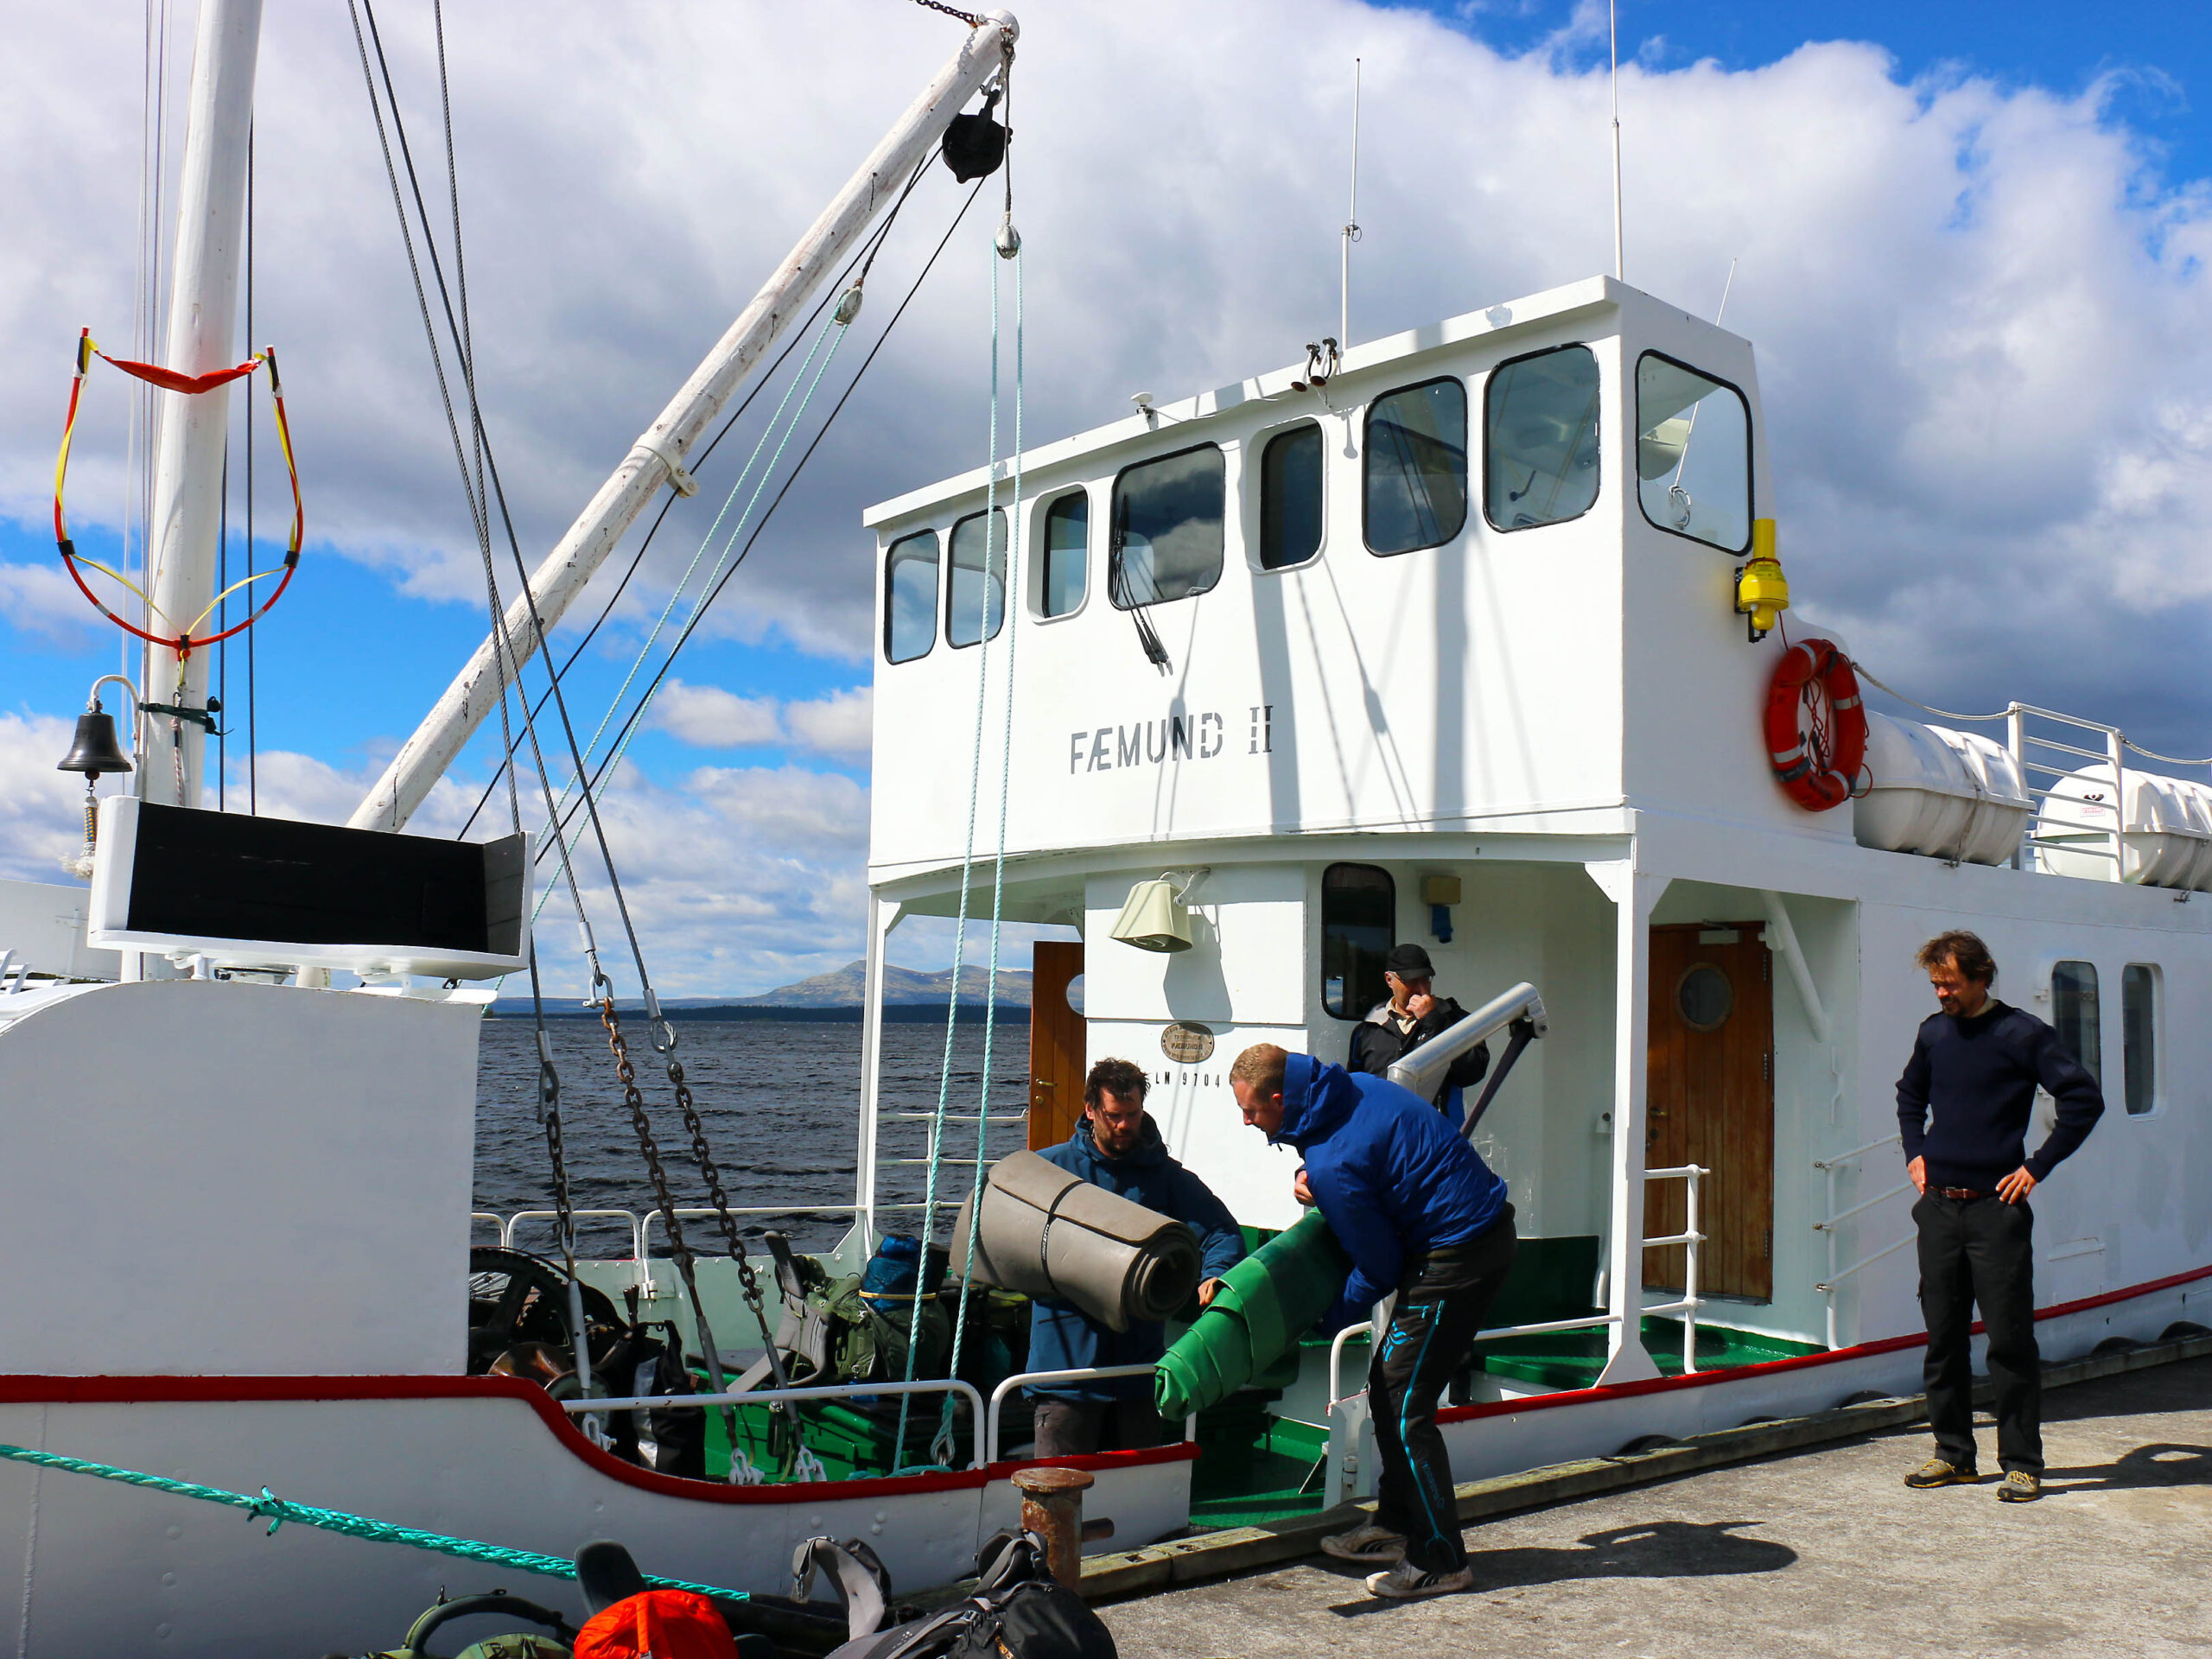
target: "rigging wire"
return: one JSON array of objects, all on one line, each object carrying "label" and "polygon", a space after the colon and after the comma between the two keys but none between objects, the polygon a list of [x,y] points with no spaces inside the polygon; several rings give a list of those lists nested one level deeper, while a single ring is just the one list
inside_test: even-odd
[{"label": "rigging wire", "polygon": [[[807,337],[823,309],[859,283],[847,282],[859,268],[859,283],[863,283],[899,214],[925,171],[929,158],[925,156],[880,228],[851,257],[834,283],[827,285],[804,323],[793,330],[772,364],[753,381],[736,409],[690,462],[695,476],[703,471],[705,463],[773,378],[803,339]],[[611,614],[641,565],[646,552],[678,499],[673,493],[667,496],[628,566],[598,615],[560,667],[559,674],[565,677]],[[497,771],[455,838],[465,837],[498,785]],[[532,712],[541,709],[550,695],[550,688],[540,695]],[[564,800],[574,782],[563,791]],[[609,718],[617,704],[610,703]]]},{"label": "rigging wire", "polygon": [[[255,630],[248,629],[245,637],[247,709],[246,712],[248,815],[257,815],[257,718]],[[245,327],[249,351],[254,336],[255,129],[248,123],[245,252]],[[245,550],[249,582],[255,575],[254,520],[254,461],[253,379],[249,376],[245,399]]]},{"label": "rigging wire", "polygon": [[[648,696],[659,686],[708,610],[728,586],[774,517],[777,509],[791,489],[895,328],[988,181],[978,181],[868,353],[785,480],[735,559],[686,624],[648,689]],[[640,716],[635,709],[625,721],[624,732],[634,728]],[[593,773],[592,783],[595,787],[610,768],[603,762],[599,772]],[[570,808],[571,820],[578,808]]]}]

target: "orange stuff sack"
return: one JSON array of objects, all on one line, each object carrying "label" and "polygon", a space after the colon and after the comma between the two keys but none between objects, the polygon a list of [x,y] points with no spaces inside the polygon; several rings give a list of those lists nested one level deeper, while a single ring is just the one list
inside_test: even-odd
[{"label": "orange stuff sack", "polygon": [[663,1588],[646,1591],[609,1606],[586,1623],[573,1648],[574,1659],[737,1659],[737,1648],[724,1619],[708,1599],[690,1592]]}]

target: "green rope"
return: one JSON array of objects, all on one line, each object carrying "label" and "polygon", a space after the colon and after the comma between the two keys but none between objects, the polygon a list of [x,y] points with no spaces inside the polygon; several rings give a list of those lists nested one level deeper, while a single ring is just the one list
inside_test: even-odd
[{"label": "green rope", "polygon": [[[92,1476],[243,1510],[252,1518],[269,1517],[270,1536],[287,1521],[370,1541],[397,1543],[443,1554],[571,1580],[577,1577],[574,1563],[563,1558],[458,1538],[320,1507],[293,1503],[275,1497],[264,1487],[258,1497],[61,1454],[0,1443],[0,1457],[39,1466]],[[645,1580],[652,1586],[677,1589],[728,1600],[748,1600],[747,1592],[648,1574]]]}]

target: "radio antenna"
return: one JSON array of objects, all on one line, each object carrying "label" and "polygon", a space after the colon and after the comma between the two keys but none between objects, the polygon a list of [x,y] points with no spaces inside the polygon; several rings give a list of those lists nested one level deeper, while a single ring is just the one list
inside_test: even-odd
[{"label": "radio antenna", "polygon": [[1623,238],[1621,138],[1618,96],[1618,0],[1609,0],[1609,29],[1611,74],[1612,201],[1616,280],[1625,282]]},{"label": "radio antenna", "polygon": [[1361,232],[1357,220],[1357,194],[1358,154],[1361,60],[1356,56],[1352,127],[1350,203],[1342,238],[1339,342],[1342,349],[1348,350],[1351,343],[1349,330],[1349,283],[1350,254],[1352,244],[1360,238]]}]

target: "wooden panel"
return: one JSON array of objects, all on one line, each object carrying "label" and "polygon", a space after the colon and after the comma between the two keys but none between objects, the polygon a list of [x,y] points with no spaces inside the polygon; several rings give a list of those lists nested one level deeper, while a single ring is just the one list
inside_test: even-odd
[{"label": "wooden panel", "polygon": [[1086,1071],[1087,1039],[1085,1018],[1069,1006],[1066,996],[1068,984],[1084,971],[1083,943],[1039,940],[1033,944],[1027,1146],[1037,1151],[1070,1140],[1082,1115],[1082,1090]]},{"label": "wooden panel", "polygon": [[[1646,1166],[1658,1168],[1694,1163],[1709,1170],[1700,1192],[1700,1293],[1768,1301],[1772,1296],[1773,1135],[1771,957],[1761,940],[1762,923],[1655,926],[1651,933]],[[1687,1183],[1672,1179],[1647,1186],[1647,1236],[1684,1231]],[[1725,1015],[1705,1029],[1685,1015],[1685,986],[1713,986],[1715,972],[1724,977],[1728,993]],[[1645,1251],[1644,1282],[1651,1287],[1681,1289],[1684,1281],[1686,1249],[1675,1246]]]}]

